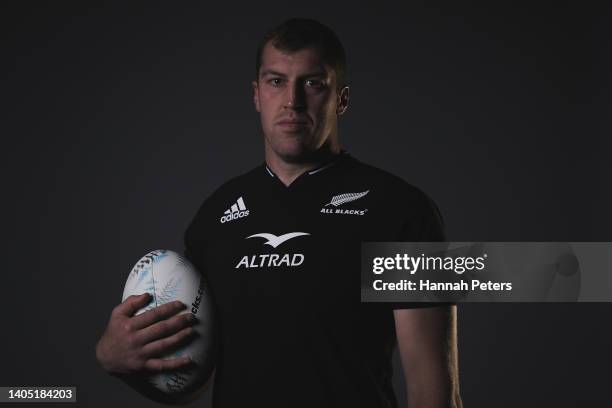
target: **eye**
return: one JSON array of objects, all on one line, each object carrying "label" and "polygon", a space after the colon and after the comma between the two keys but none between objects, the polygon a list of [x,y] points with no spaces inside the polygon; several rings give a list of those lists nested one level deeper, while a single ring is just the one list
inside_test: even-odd
[{"label": "eye", "polygon": [[282,83],[282,79],[280,78],[273,78],[269,80],[268,79],[268,83],[273,86],[277,87],[278,86]]},{"label": "eye", "polygon": [[306,80],[305,83],[308,87],[316,88],[320,88],[323,86],[323,82],[319,80],[315,80],[311,79],[310,80]]}]

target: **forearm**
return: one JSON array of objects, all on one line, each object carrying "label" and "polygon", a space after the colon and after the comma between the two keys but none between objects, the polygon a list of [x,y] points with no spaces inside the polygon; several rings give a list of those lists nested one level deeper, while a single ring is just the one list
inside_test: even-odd
[{"label": "forearm", "polygon": [[463,405],[460,394],[457,351],[456,348],[456,342],[452,341],[448,346],[447,352],[438,359],[431,359],[427,362],[418,360],[415,362],[407,363],[407,386],[406,384],[408,405],[412,408],[462,408]]},{"label": "forearm", "polygon": [[459,387],[452,377],[446,370],[420,370],[419,377],[409,379],[406,386],[408,406],[412,408],[462,408],[462,403],[459,391]]},{"label": "forearm", "polygon": [[456,306],[432,308],[415,310],[395,310],[396,328],[398,339],[398,346],[406,380],[407,399],[410,408],[462,408],[459,385],[456,314]]}]

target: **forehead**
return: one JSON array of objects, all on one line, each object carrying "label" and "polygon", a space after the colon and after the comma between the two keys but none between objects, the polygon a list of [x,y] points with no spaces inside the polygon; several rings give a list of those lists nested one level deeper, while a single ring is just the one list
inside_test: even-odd
[{"label": "forehead", "polygon": [[317,72],[325,72],[330,76],[334,71],[325,63],[317,50],[313,48],[307,48],[292,52],[280,50],[275,47],[269,42],[265,46],[262,52],[260,73],[266,70],[271,70],[287,74],[298,74]]}]

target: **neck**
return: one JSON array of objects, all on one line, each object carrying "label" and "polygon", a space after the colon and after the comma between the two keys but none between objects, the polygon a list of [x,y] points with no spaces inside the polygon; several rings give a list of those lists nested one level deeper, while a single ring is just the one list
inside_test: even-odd
[{"label": "neck", "polygon": [[296,160],[287,160],[278,155],[266,144],[265,149],[265,157],[267,166],[271,169],[285,186],[288,186],[303,173],[317,168],[328,162],[341,153],[340,145],[329,146],[325,145],[316,151],[303,156]]}]

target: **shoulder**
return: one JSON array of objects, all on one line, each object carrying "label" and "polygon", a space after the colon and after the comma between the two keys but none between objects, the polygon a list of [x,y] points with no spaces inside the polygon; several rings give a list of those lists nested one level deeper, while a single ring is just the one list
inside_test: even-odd
[{"label": "shoulder", "polygon": [[424,191],[400,177],[392,173],[369,164],[354,159],[354,165],[351,171],[352,177],[360,179],[362,183],[372,186],[372,190],[376,191],[379,198],[385,200],[392,200],[392,202],[420,209],[427,209],[433,207],[437,207],[433,200]]},{"label": "shoulder", "polygon": [[231,178],[216,188],[203,202],[200,211],[205,209],[208,206],[219,201],[226,201],[227,199],[234,200],[238,198],[235,194],[241,194],[246,190],[252,187],[262,175],[262,166],[260,165],[244,173]]},{"label": "shoulder", "polygon": [[219,186],[207,199],[206,201],[213,201],[219,199],[224,199],[240,193],[249,188],[260,179],[263,177],[263,165],[260,165],[242,174],[231,178],[227,181]]},{"label": "shoulder", "polygon": [[431,197],[422,190],[398,176],[382,169],[356,160],[350,176],[361,180],[362,184],[369,186],[371,192],[370,199],[373,205],[377,208],[387,209],[389,216],[402,225],[401,240],[420,241],[438,241],[444,239],[444,221],[438,206]]}]

